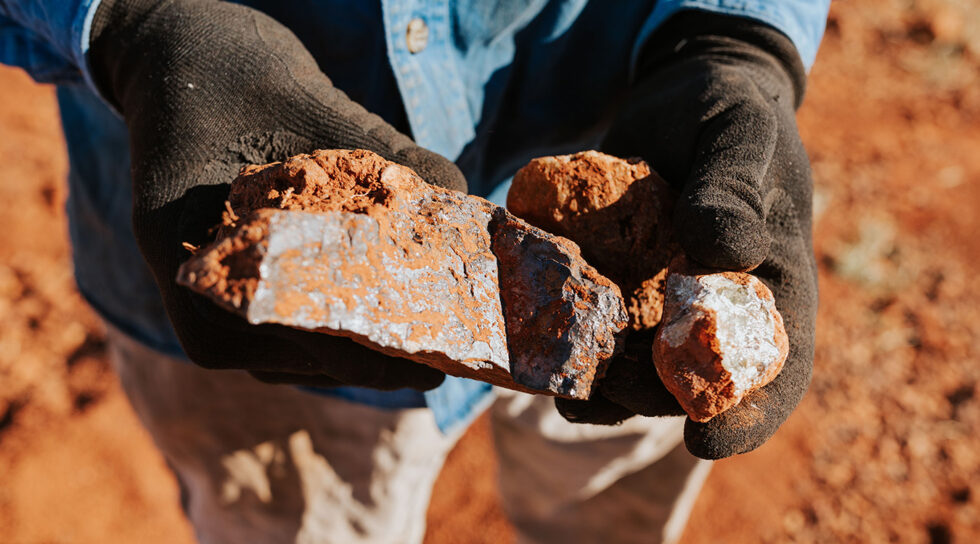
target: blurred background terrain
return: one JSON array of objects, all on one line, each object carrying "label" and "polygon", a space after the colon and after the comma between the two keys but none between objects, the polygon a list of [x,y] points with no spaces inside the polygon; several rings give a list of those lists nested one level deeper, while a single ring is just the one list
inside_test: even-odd
[{"label": "blurred background terrain", "polygon": [[[717,463],[696,506],[684,538],[684,543],[825,542],[980,542],[980,397],[980,347],[980,151],[980,4],[972,0],[865,0],[835,2],[799,121],[813,164],[816,188],[815,245],[820,266],[821,294],[814,382],[804,402],[774,439],[755,452]],[[20,70],[0,67],[0,542],[192,542],[191,530],[180,514],[175,483],[127,403],[108,366],[99,322],[73,289],[63,205],[67,164],[52,88],[36,85]],[[496,495],[491,444],[485,420],[466,433],[441,475],[430,510],[427,543],[512,541]]]}]

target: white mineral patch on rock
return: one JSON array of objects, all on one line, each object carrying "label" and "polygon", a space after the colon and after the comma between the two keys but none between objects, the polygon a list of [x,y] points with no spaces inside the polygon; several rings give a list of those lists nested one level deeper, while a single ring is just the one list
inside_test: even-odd
[{"label": "white mineral patch on rock", "polygon": [[654,355],[658,372],[665,385],[675,396],[692,419],[705,421],[738,403],[745,394],[766,384],[779,373],[788,352],[788,343],[781,317],[776,309],[772,294],[762,282],[750,274],[729,272],[713,274],[693,275],[672,272],[668,276],[664,319],[654,345]]}]

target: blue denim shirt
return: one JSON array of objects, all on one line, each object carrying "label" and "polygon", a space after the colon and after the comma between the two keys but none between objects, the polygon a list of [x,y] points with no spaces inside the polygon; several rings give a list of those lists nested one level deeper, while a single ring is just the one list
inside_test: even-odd
[{"label": "blue denim shirt", "polygon": [[[794,41],[806,66],[813,63],[824,26],[830,0],[497,0],[322,0],[313,8],[307,3],[248,0],[242,2],[270,14],[296,33],[338,87],[426,147],[455,161],[467,178],[472,192],[502,203],[513,172],[533,157],[578,151],[596,146],[628,85],[638,50],[661,23],[681,9],[698,9],[759,19],[781,30]],[[59,83],[58,99],[70,157],[68,215],[76,278],[81,293],[107,321],[153,348],[175,356],[184,356],[167,318],[153,280],[137,248],[131,225],[131,193],[126,126],[96,95],[85,63],[90,22],[100,0],[0,0],[0,62],[25,68],[38,81]],[[387,408],[430,406],[440,427],[447,432],[467,423],[490,399],[489,385],[450,376],[442,386],[424,394],[408,390],[386,392],[350,387],[316,391]],[[422,19],[430,31],[424,50],[409,52],[405,32],[412,19]]]}]

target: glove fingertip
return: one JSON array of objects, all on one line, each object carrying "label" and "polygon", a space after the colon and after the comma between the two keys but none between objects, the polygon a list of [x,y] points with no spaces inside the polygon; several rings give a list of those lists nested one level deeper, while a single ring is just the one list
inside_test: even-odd
[{"label": "glove fingertip", "polygon": [[434,389],[442,384],[446,375],[441,371],[421,363],[386,355],[355,343],[354,347],[361,352],[363,356],[371,359],[373,363],[363,365],[363,371],[359,379],[350,385],[366,387],[386,391],[390,391],[407,388],[422,392]]},{"label": "glove fingertip", "polygon": [[437,388],[443,383],[446,377],[444,373],[437,370],[428,368],[426,367],[423,371],[419,373],[418,379],[412,382],[409,386],[412,389],[423,392]]},{"label": "glove fingertip", "polygon": [[633,411],[612,402],[597,392],[588,400],[578,400],[555,397],[555,406],[559,413],[569,422],[580,424],[585,423],[599,425],[616,425],[636,415]]},{"label": "glove fingertip", "polygon": [[328,388],[343,386],[344,384],[325,375],[308,375],[266,371],[247,371],[251,376],[257,380],[270,385],[298,385],[307,387]]},{"label": "glove fingertip", "polygon": [[685,424],[684,435],[685,443],[689,452],[702,459],[715,460],[749,452],[757,448],[767,441],[776,431],[782,422],[782,418],[776,417],[763,409],[752,405],[746,406],[740,405],[704,423],[699,423],[688,419]]},{"label": "glove fingertip", "polygon": [[748,271],[760,265],[768,255],[770,250],[771,238],[763,219],[750,212],[742,212],[738,210],[726,210],[697,206],[679,206],[675,218],[676,224],[684,227],[677,231],[678,241],[689,258],[706,267],[727,270]]}]

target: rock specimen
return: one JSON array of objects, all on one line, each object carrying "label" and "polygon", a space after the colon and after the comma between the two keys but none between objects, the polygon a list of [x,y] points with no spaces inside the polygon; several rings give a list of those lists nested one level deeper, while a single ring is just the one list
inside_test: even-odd
[{"label": "rock specimen", "polygon": [[[586,399],[592,389],[577,384],[591,384],[602,372],[615,344],[614,334],[626,328],[627,318],[623,301],[615,284],[582,261],[578,247],[568,239],[544,233],[497,207],[491,228],[492,236],[491,250],[497,256],[500,273],[500,296],[503,303],[508,344],[511,348],[511,373],[516,381],[533,389],[550,391]],[[560,372],[554,372],[556,362],[564,362]]]},{"label": "rock specimen", "polygon": [[[537,226],[576,241],[589,262],[620,286],[627,299],[632,330],[647,336],[660,324],[652,344],[657,374],[693,420],[705,421],[738,403],[748,392],[769,383],[779,372],[789,349],[781,318],[768,288],[756,278],[746,273],[699,273],[678,256],[681,250],[674,244],[671,220],[675,198],[669,186],[644,161],[619,159],[593,150],[572,155],[536,158],[516,174],[507,199],[509,211]],[[631,386],[647,381],[649,377],[629,375],[623,383]]]},{"label": "rock specimen", "polygon": [[665,313],[654,343],[654,359],[660,379],[694,421],[704,422],[735,405],[749,392],[769,383],[780,371],[788,354],[788,341],[781,316],[776,309],[772,293],[760,280],[749,274],[732,272],[702,274],[674,265],[667,279]]},{"label": "rock specimen", "polygon": [[670,214],[673,209],[674,197],[670,188],[644,161],[636,159],[625,160],[594,151],[586,151],[572,155],[536,158],[516,174],[507,197],[508,210],[531,224],[574,241],[579,245],[587,261],[619,285],[626,299],[632,328],[636,330],[650,329],[660,321],[663,307],[663,287],[667,265],[674,252],[671,242]]},{"label": "rock specimen", "polygon": [[369,152],[332,150],[294,157],[284,162],[245,169],[232,185],[226,222],[215,243],[201,250],[181,268],[178,281],[253,323],[278,323],[306,330],[346,336],[375,349],[429,365],[453,375],[477,379],[515,389],[582,399],[590,396],[592,384],[617,348],[617,335],[628,323],[619,289],[584,261],[576,244],[533,227],[484,200],[428,185],[412,171]]}]

